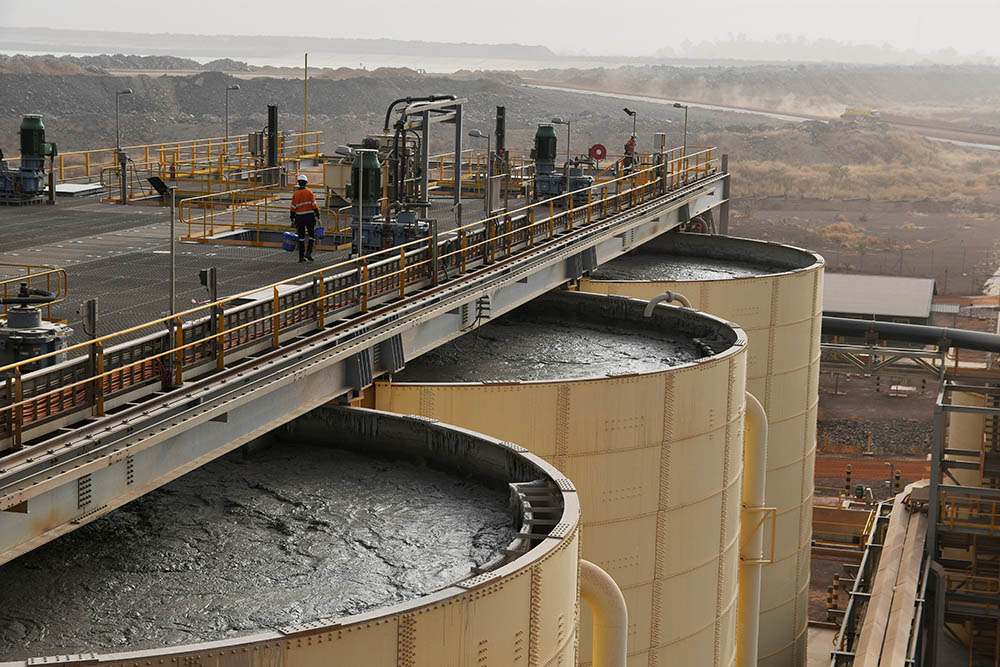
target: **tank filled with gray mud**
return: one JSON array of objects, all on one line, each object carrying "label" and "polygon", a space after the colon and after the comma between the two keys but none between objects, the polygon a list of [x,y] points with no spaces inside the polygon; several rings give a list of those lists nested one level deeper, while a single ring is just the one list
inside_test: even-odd
[{"label": "tank filled with gray mud", "polygon": [[686,309],[669,306],[657,307],[650,317],[644,317],[645,302],[629,298],[603,296],[578,292],[551,292],[480,326],[475,330],[410,362],[392,380],[402,382],[503,382],[556,381],[647,373],[694,362],[729,348],[737,340],[733,330],[723,322]]},{"label": "tank filled with gray mud", "polygon": [[816,260],[815,254],[789,246],[731,237],[688,233],[668,233],[650,241],[626,254],[596,268],[590,274],[591,280],[622,281],[706,281],[756,277],[787,272],[811,266]]},{"label": "tank filled with gray mud", "polygon": [[394,415],[341,408],[322,408],[287,426],[265,446],[247,454],[238,450],[0,568],[0,662],[69,653],[125,651],[223,639],[361,613],[414,599],[502,565],[532,546],[516,534],[523,529],[523,509],[512,499],[518,482],[537,484],[546,476],[530,459],[481,436]]}]

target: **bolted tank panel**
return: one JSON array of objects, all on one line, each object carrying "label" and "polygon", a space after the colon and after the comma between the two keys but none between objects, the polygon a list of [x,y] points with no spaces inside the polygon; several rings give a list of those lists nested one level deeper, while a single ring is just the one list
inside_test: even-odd
[{"label": "bolted tank panel", "polygon": [[764,667],[805,666],[813,484],[815,454],[822,305],[822,258],[810,252],[788,246],[744,239],[673,232],[657,238],[631,254],[595,269],[593,277],[581,279],[579,290],[603,294],[619,294],[648,299],[669,290],[684,294],[695,308],[736,322],[745,329],[749,340],[747,360],[747,389],[760,400],[767,414],[769,428],[765,504],[777,508],[774,563],[763,566],[758,664]]},{"label": "bolted tank panel", "polygon": [[[420,358],[395,380],[376,384],[377,408],[425,415],[523,444],[575,480],[584,514],[583,557],[606,569],[622,588],[629,611],[629,664],[732,665],[735,660],[735,639],[739,518],[741,498],[745,357],[745,334],[718,319],[664,304],[655,310],[653,324],[669,338],[669,344],[681,344],[686,336],[718,340],[714,353],[671,365],[656,358],[652,368],[612,376],[603,364],[587,376],[588,359],[580,369],[562,371],[567,379],[473,382],[420,382]],[[642,331],[652,324],[641,317],[645,302],[566,292],[549,294],[515,311],[518,318],[542,315],[578,329],[607,327],[608,320]],[[484,342],[495,338],[495,347],[513,350],[527,376],[536,377],[536,369],[524,366],[524,355],[535,356],[508,336],[491,333],[490,324],[467,356],[488,356]],[[590,662],[590,615],[584,606],[581,621],[580,665]],[[573,347],[584,337],[568,330],[564,344]],[[546,339],[549,355],[561,361],[564,353]],[[473,333],[451,345],[472,345]]]},{"label": "bolted tank panel", "polygon": [[[278,627],[217,641],[91,656],[105,666],[124,667],[139,664],[224,664],[232,667],[266,665],[282,667],[321,665],[364,665],[374,667],[463,665],[572,664],[576,659],[579,553],[579,503],[572,483],[546,462],[515,445],[426,420],[359,409],[325,407],[305,415],[289,426],[288,436],[313,447],[331,445],[375,460],[383,469],[402,459],[406,468],[435,470],[501,485],[531,484],[535,499],[529,505],[550,507],[552,526],[519,529],[542,535],[527,542],[519,537],[509,546],[510,553],[484,566],[482,574],[468,573],[432,593],[356,614]],[[357,524],[367,542],[377,535],[378,512],[370,508],[336,523]],[[386,564],[401,568],[401,580],[408,581],[413,569],[427,564],[406,562],[416,554],[386,554]],[[351,552],[338,553],[285,542],[289,554],[303,547],[308,557],[320,561],[329,556],[351,560]],[[207,623],[226,629],[226,622],[212,605],[200,610]],[[424,527],[427,540],[446,536],[448,525],[446,521]],[[170,571],[192,555],[186,546],[161,565]],[[60,658],[34,658],[5,664],[13,666],[58,662]],[[228,593],[239,580],[229,565],[221,575],[232,582],[217,592]],[[275,545],[264,542],[252,558],[259,558]],[[276,495],[308,500],[291,488]],[[298,594],[286,602],[294,611],[301,608]],[[318,526],[335,517],[309,516]],[[304,505],[300,502],[286,520],[291,523]],[[251,523],[256,513],[252,507],[243,519]],[[439,489],[432,486],[427,491],[432,500]],[[183,595],[176,601],[180,607],[190,601]],[[203,501],[220,501],[209,494]],[[247,510],[236,504],[236,513]]]}]

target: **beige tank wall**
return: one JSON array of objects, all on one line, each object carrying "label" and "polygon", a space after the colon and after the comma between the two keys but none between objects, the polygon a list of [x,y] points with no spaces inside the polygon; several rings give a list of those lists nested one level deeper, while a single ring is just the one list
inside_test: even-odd
[{"label": "beige tank wall", "polygon": [[[985,427],[985,415],[951,412],[948,415],[947,440],[947,447],[955,449],[964,449],[978,451],[982,450]],[[957,391],[950,393],[952,404],[956,405],[984,407],[986,404],[984,395]],[[981,486],[981,479],[978,470],[951,468],[950,472],[962,486]],[[944,458],[950,460],[969,461],[979,464],[979,457],[968,457],[948,455]],[[953,484],[952,479],[944,475],[943,484]]]},{"label": "beige tank wall", "polygon": [[[624,591],[629,610],[629,665],[733,666],[734,662],[746,350],[742,345],[704,363],[647,374],[560,382],[444,384],[376,383],[377,409],[422,415],[519,443],[547,460],[575,482],[583,513],[583,555],[609,572]],[[589,616],[583,611],[580,664],[589,664]]]},{"label": "beige tank wall", "polygon": [[777,508],[774,562],[763,567],[758,664],[762,667],[804,667],[806,659],[812,500],[815,459],[822,305],[823,268],[821,259],[808,268],[766,276],[712,281],[596,281],[583,278],[578,285],[581,291],[649,299],[668,290],[684,294],[695,308],[739,324],[748,335],[747,389],[761,401],[768,416],[769,434],[767,462],[766,505]]}]

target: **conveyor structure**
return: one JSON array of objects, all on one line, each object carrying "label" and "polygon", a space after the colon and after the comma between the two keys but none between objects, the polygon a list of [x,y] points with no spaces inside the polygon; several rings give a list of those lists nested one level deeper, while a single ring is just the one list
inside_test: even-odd
[{"label": "conveyor structure", "polygon": [[728,203],[729,174],[708,149],[680,180],[669,162],[594,186],[587,206],[564,205],[556,198],[448,232],[306,274],[260,290],[233,296],[135,328],[66,348],[66,361],[27,373],[24,362],[0,368],[9,377],[6,395],[0,399],[0,493],[0,562],[7,561],[81,525],[324,403],[354,401],[379,375],[400,370],[406,361],[473,328],[484,302],[495,317],[544,292],[580,278],[584,272],[686,222],[693,216]]}]

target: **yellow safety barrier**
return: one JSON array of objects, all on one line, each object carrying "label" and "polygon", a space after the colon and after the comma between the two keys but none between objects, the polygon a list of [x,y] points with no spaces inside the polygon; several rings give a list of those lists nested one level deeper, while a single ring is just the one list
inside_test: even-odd
[{"label": "yellow safety barrier", "polygon": [[[216,161],[221,155],[244,159],[251,163],[254,159],[249,155],[248,138],[242,135],[230,137],[228,141],[223,137],[123,146],[122,150],[139,162],[145,164],[161,164],[166,170],[171,165],[182,172],[190,165],[205,161]],[[115,147],[63,152],[56,157],[54,166],[57,182],[90,182],[99,176],[103,167],[116,167]],[[321,153],[322,143],[322,131],[294,132],[285,135],[279,134],[279,160],[314,156]],[[9,162],[17,162],[16,157]]]},{"label": "yellow safety barrier", "polygon": [[[52,293],[55,299],[44,306],[46,310],[46,319],[51,319],[51,306],[65,301],[68,293],[68,278],[64,269],[43,265],[28,265],[0,263],[0,273],[17,272],[16,276],[0,279],[0,293],[3,297],[16,296],[22,283],[26,283],[29,288],[42,289]],[[7,314],[8,304],[2,304],[2,313]]]},{"label": "yellow safety barrier", "polygon": [[961,528],[974,528],[984,531],[991,536],[1000,536],[1000,501],[978,497],[950,497],[945,490],[942,492],[941,521],[948,529]]}]

